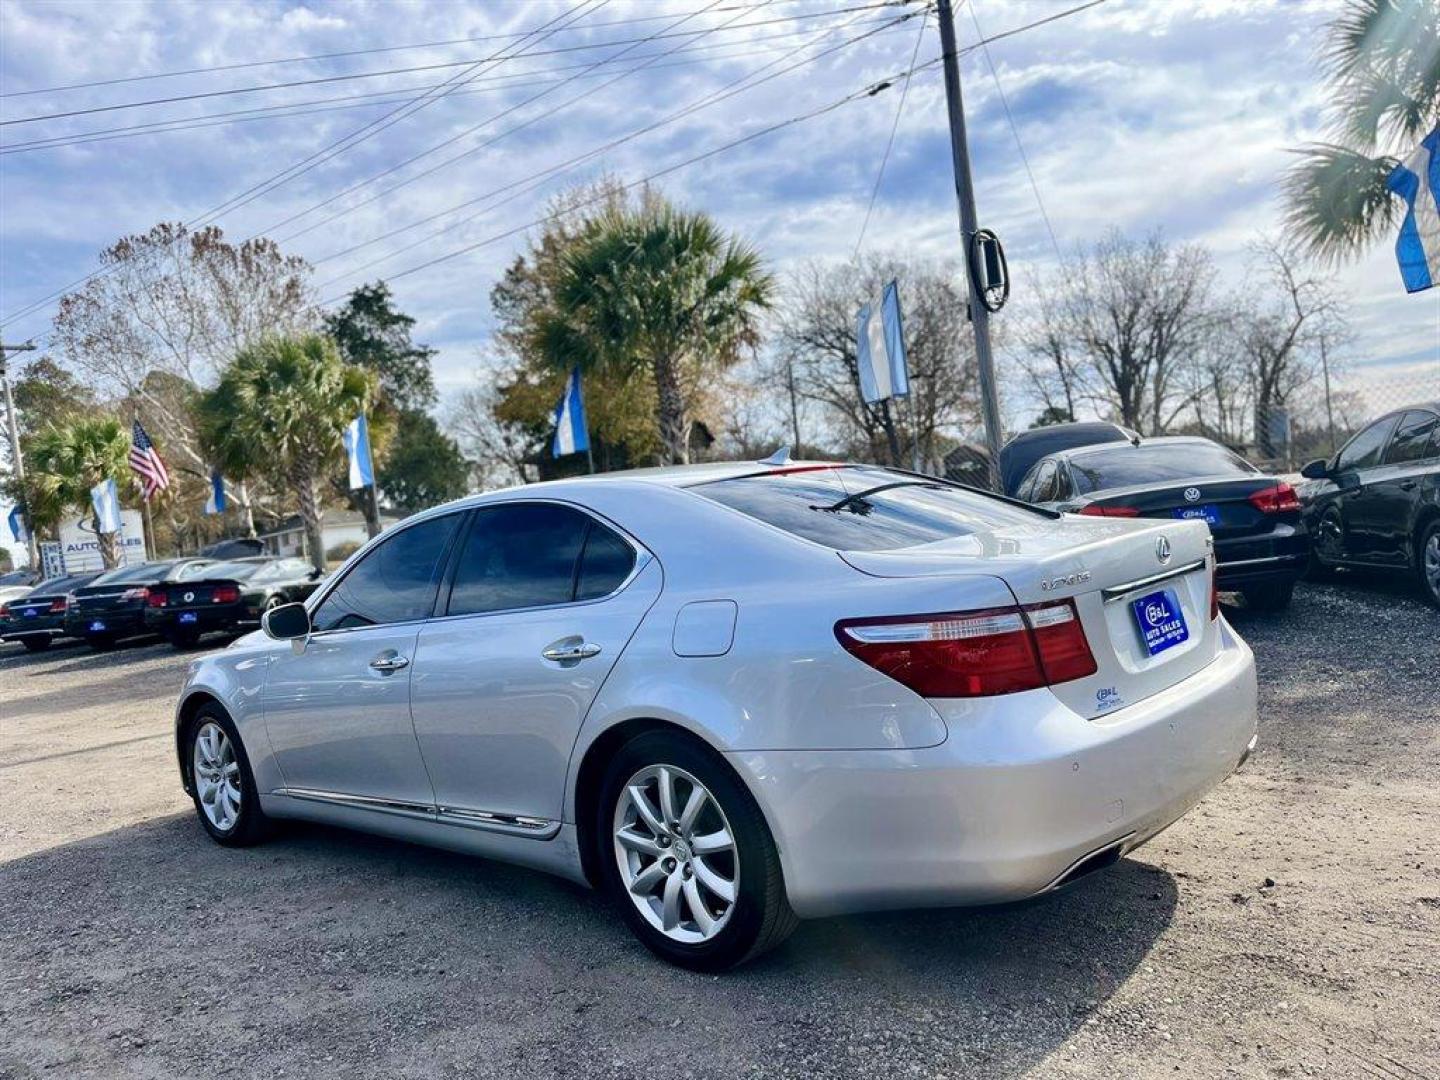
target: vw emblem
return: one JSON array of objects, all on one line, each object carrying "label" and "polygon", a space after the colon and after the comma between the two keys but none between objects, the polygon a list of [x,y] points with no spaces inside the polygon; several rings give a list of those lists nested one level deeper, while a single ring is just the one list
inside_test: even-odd
[{"label": "vw emblem", "polygon": [[186,592],[183,596],[183,601],[187,603],[193,602],[195,598],[195,594],[192,592]]},{"label": "vw emblem", "polygon": [[1183,494],[1185,499],[1190,502],[1194,502],[1199,500],[1201,496],[1200,490],[1195,487],[1189,487],[1184,490]]},{"label": "vw emblem", "polygon": [[1172,555],[1170,543],[1167,537],[1161,535],[1156,542],[1156,554],[1158,561],[1162,564],[1168,563]]}]

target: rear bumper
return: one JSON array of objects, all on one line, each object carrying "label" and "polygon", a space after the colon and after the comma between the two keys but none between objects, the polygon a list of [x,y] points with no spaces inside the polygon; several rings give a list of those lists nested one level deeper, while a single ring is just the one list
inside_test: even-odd
[{"label": "rear bumper", "polygon": [[[190,609],[166,609],[147,608],[144,617],[145,624],[153,632],[166,635],[177,631],[210,632],[234,630],[246,625],[254,627],[259,625],[259,614],[253,614],[242,604],[227,604],[213,607]],[[194,621],[182,622],[180,617],[185,614],[194,614]]]},{"label": "rear bumper", "polygon": [[1217,581],[1221,589],[1241,587],[1246,584],[1277,583],[1297,580],[1305,571],[1308,564],[1310,545],[1308,534],[1299,526],[1283,525],[1267,536],[1216,541]]},{"label": "rear bumper", "polygon": [[66,632],[62,616],[51,616],[28,619],[13,619],[0,628],[0,641],[21,641],[26,638],[63,636]]},{"label": "rear bumper", "polygon": [[[73,611],[67,614],[64,627],[66,633],[72,636],[85,638],[94,635],[110,638],[117,638],[140,635],[147,632],[142,611],[138,609],[121,610]],[[97,621],[103,624],[103,629],[95,631],[90,629]]]},{"label": "rear bumper", "polygon": [[978,703],[965,723],[950,722],[949,739],[938,747],[909,751],[754,751],[727,755],[759,800],[778,843],[790,902],[805,917],[890,908],[981,904],[1022,899],[1061,885],[1068,871],[1104,848],[1130,851],[1182,816],[1244,760],[1253,744],[1257,718],[1255,669],[1250,649],[1224,626],[1221,650],[1213,662],[1181,683],[1120,711],[1086,721],[1044,689]]}]

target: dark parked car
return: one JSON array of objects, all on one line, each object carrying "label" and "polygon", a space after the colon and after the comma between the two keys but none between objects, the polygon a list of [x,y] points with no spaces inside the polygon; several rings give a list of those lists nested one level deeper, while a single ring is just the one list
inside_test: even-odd
[{"label": "dark parked car", "polygon": [[1016,497],[1058,510],[1106,517],[1151,517],[1205,520],[1215,541],[1218,588],[1242,593],[1248,606],[1260,610],[1277,610],[1289,604],[1295,581],[1306,571],[1310,544],[1301,518],[1299,498],[1290,484],[1262,472],[1226,448],[1202,437],[1159,437],[1058,450],[1039,459],[1020,481]]},{"label": "dark parked car", "polygon": [[1303,486],[1304,515],[1314,540],[1314,561],[1319,573],[1341,566],[1383,568],[1414,575],[1425,598],[1440,607],[1440,405],[1439,401],[1390,412],[1359,431],[1332,459],[1309,462],[1301,473],[1312,482]]},{"label": "dark parked car", "polygon": [[1105,443],[1139,443],[1141,437],[1132,430],[1111,422],[1097,421],[1048,425],[1017,433],[999,451],[999,471],[1003,493],[1014,498],[1021,481],[1041,457],[1064,450]]},{"label": "dark parked car", "polygon": [[55,577],[40,582],[29,594],[0,606],[0,640],[19,642],[32,651],[40,651],[49,647],[55,639],[65,635],[65,617],[71,592],[88,584],[98,575],[90,573]]},{"label": "dark parked car", "polygon": [[318,587],[322,574],[301,558],[249,558],[210,565],[200,578],[150,587],[143,618],[147,628],[168,638],[177,648],[192,647],[205,632],[221,632],[235,634],[259,627],[263,612],[283,604],[304,600]]},{"label": "dark parked car", "polygon": [[100,575],[87,586],[75,590],[69,603],[65,618],[65,632],[72,636],[82,637],[95,649],[109,648],[119,640],[149,632],[143,618],[151,588],[203,578],[215,561],[204,559],[177,559],[151,562],[116,569]]}]

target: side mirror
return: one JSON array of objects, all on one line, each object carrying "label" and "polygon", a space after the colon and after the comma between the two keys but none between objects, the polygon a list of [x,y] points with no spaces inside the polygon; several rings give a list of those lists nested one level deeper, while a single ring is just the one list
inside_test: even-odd
[{"label": "side mirror", "polygon": [[298,602],[281,605],[266,612],[262,618],[262,629],[271,639],[296,641],[305,639],[311,633],[311,624],[309,614],[304,604]]},{"label": "side mirror", "polygon": [[1307,479],[1318,480],[1326,479],[1329,475],[1328,462],[1324,459],[1318,459],[1309,462],[1302,467],[1301,476]]}]

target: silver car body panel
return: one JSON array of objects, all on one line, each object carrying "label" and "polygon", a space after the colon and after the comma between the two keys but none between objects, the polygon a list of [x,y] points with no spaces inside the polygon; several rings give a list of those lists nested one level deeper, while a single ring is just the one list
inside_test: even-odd
[{"label": "silver car body panel", "polygon": [[[1208,619],[1210,544],[1203,523],[1038,517],[1032,526],[976,530],[972,536],[890,552],[835,552],[683,489],[687,484],[764,471],[755,465],[714,465],[561,481],[482,495],[419,515],[400,525],[497,502],[549,500],[574,506],[620,531],[637,548],[636,568],[622,588],[603,600],[313,636],[301,649],[254,633],[192,664],[176,724],[205,696],[220,701],[236,724],[268,813],[329,823],[521,863],[582,881],[576,791],[580,765],[601,735],[627,720],[661,721],[689,731],[726,757],[756,799],[777,841],[790,902],[801,916],[900,906],[1002,901],[1046,890],[1086,854],[1117,843],[1127,851],[1173,821],[1239,764],[1256,730],[1254,658],[1223,619]],[[1100,670],[1054,687],[988,698],[926,700],[842,650],[834,634],[839,619],[1075,600]],[[1192,631],[1191,640],[1151,658],[1126,628],[1128,600],[1156,583],[1174,588]],[[583,660],[552,661],[540,655],[552,644],[576,639],[601,647]],[[390,648],[412,661],[402,670],[377,674],[367,662]],[[367,545],[306,602],[312,610],[369,549]],[[350,637],[356,648],[325,644],[328,637]]]}]

